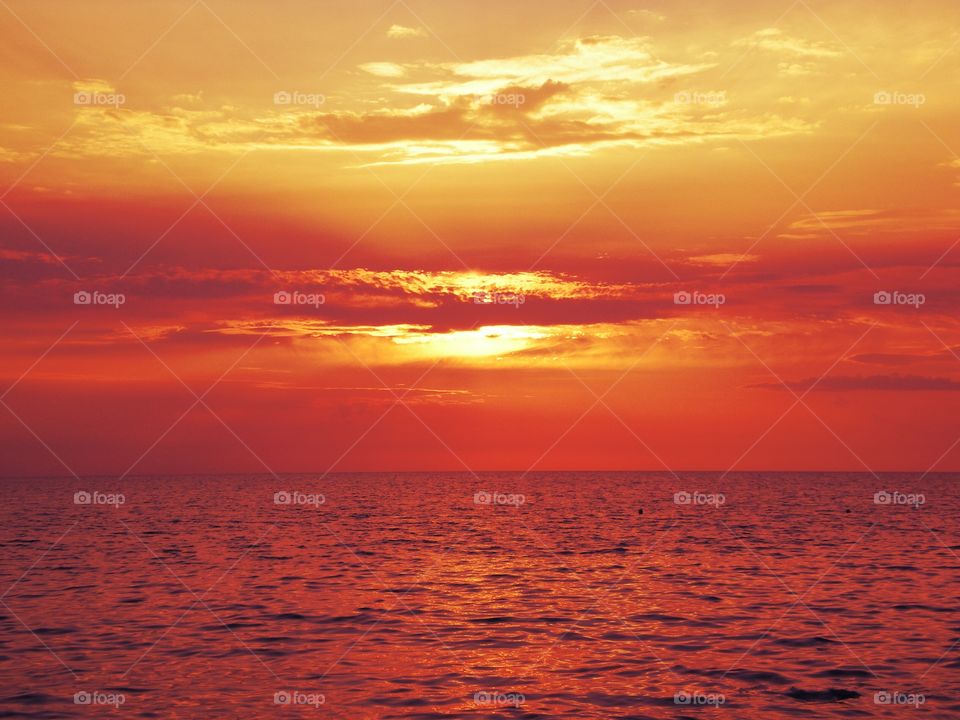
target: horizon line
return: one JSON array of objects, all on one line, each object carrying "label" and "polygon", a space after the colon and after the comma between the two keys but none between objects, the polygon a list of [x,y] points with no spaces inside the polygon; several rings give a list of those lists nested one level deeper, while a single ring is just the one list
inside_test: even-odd
[{"label": "horizon line", "polygon": [[123,477],[109,473],[66,475],[12,475],[0,474],[0,481],[13,480],[58,480],[106,478],[121,479],[175,478],[198,477],[281,477],[299,475],[319,475],[325,477],[340,475],[363,475],[392,474],[397,475],[436,474],[475,475],[486,474],[519,474],[525,477],[537,474],[594,474],[598,473],[619,474],[628,473],[662,475],[693,474],[721,474],[726,476],[740,474],[828,474],[861,475],[919,474],[923,477],[934,475],[959,475],[960,470],[846,470],[827,469],[823,470],[795,470],[785,469],[739,470],[702,469],[698,470],[599,469],[547,470],[474,470],[435,470],[358,470],[326,472],[320,471],[290,471],[274,473],[266,472],[189,472],[138,474]]}]

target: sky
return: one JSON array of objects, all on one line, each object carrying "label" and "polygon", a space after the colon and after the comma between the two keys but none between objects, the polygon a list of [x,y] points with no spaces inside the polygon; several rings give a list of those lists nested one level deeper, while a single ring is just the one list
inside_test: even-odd
[{"label": "sky", "polygon": [[905,7],[887,0],[626,2],[614,0],[284,2],[3,0],[0,4],[0,458],[1,475],[117,475],[446,470],[822,470],[935,472],[960,470],[960,326],[960,92],[960,5],[934,0]]}]

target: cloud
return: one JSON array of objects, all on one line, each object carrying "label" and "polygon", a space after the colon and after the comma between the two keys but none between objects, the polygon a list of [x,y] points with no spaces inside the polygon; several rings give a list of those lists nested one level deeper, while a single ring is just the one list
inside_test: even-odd
[{"label": "cloud", "polygon": [[396,86],[397,91],[420,95],[443,96],[488,95],[508,86],[540,86],[549,81],[571,84],[588,83],[611,84],[650,84],[697,73],[712,67],[712,63],[671,63],[655,58],[651,44],[646,39],[615,36],[590,36],[561,44],[555,52],[441,64],[432,68],[447,76],[441,80]]},{"label": "cloud", "polygon": [[82,79],[74,81],[72,85],[74,92],[81,93],[102,93],[109,94],[117,92],[115,88],[110,82],[102,79],[92,78]]},{"label": "cloud", "polygon": [[874,209],[857,209],[853,210],[845,210],[825,211],[814,214],[807,215],[791,223],[790,227],[796,229],[814,229],[826,227],[833,229],[866,228],[874,228],[889,221],[889,217],[885,216],[883,211]]},{"label": "cloud", "polygon": [[782,30],[776,28],[767,28],[756,32],[750,36],[735,41],[733,46],[740,47],[757,48],[770,52],[788,55],[798,58],[807,59],[823,59],[840,57],[842,53],[838,50],[825,43],[787,36]]},{"label": "cloud", "polygon": [[348,144],[380,144],[414,140],[441,140],[454,141],[463,137],[472,127],[465,107],[434,108],[428,105],[422,105],[405,111],[383,111],[371,113],[328,113],[302,117],[301,125],[305,130],[318,132],[325,138]]},{"label": "cloud", "polygon": [[[921,392],[960,391],[960,381],[949,378],[920,376],[916,375],[876,375],[874,376],[842,377],[830,377],[819,380],[813,378],[787,383],[788,388],[796,392],[803,392],[815,385],[815,390],[839,392],[871,391]],[[749,388],[779,390],[786,390],[783,384],[776,382],[750,385]]]},{"label": "cloud", "polygon": [[20,163],[26,161],[30,156],[29,154],[20,152],[0,146],[0,163]]},{"label": "cloud", "polygon": [[911,353],[903,352],[899,353],[881,352],[857,354],[848,358],[850,361],[864,364],[893,366],[914,365],[919,363],[944,361],[955,362],[957,357],[957,353],[960,353],[960,347],[933,352]]},{"label": "cloud", "polygon": [[[947,167],[960,170],[960,158],[956,158],[943,164]],[[960,178],[958,178],[954,185],[960,188]]]},{"label": "cloud", "polygon": [[[950,230],[960,227],[960,211],[953,209],[946,209],[937,211],[913,210],[851,209],[824,211],[803,216],[790,224],[789,229],[803,231],[796,237],[809,237],[832,230],[862,234],[880,231],[895,231],[916,230],[921,229],[928,232],[932,230]],[[781,237],[790,237],[789,233]]]},{"label": "cloud", "polygon": [[394,24],[387,31],[387,37],[395,39],[400,39],[416,37],[426,37],[427,33],[424,29],[420,28],[407,27],[402,25]]},{"label": "cloud", "polygon": [[172,97],[172,101],[178,105],[184,107],[201,107],[204,101],[202,90],[195,93],[183,93],[177,94]]},{"label": "cloud", "polygon": [[488,97],[466,97],[439,104],[421,103],[411,107],[368,111],[316,112],[311,109],[278,111],[256,118],[239,118],[224,110],[201,112],[178,108],[162,113],[122,109],[84,108],[74,132],[59,144],[53,154],[62,157],[117,157],[212,151],[242,152],[254,148],[283,150],[344,151],[375,154],[368,164],[470,163],[497,160],[521,160],[556,154],[585,155],[604,147],[694,143],[719,140],[768,138],[810,131],[803,121],[789,121],[777,116],[691,115],[673,103],[654,103],[647,101],[591,99],[592,95],[575,95],[562,83],[549,81],[538,87],[508,86],[492,100]]},{"label": "cloud", "polygon": [[[358,165],[474,163],[502,160],[519,161],[548,156],[584,156],[605,148],[769,138],[811,132],[812,126],[805,121],[742,108],[702,107],[674,102],[673,82],[713,67],[712,63],[674,63],[657,58],[648,39],[595,35],[558,44],[552,52],[448,63],[367,62],[358,69],[384,81],[372,99],[344,103],[342,98],[327,98],[324,104],[293,106],[204,107],[200,95],[178,96],[169,107],[152,110],[125,106],[89,105],[78,107],[77,127],[52,151],[56,156],[73,158],[142,156],[272,148],[284,151],[351,152]],[[84,87],[109,88],[100,81],[88,81]]]},{"label": "cloud", "polygon": [[363,71],[375,76],[387,78],[396,78],[403,77],[406,73],[405,68],[398,64],[389,62],[370,62],[357,66]]},{"label": "cloud", "polygon": [[726,268],[735,264],[756,262],[760,257],[752,254],[728,253],[717,253],[715,254],[692,256],[687,258],[687,262],[691,264]]},{"label": "cloud", "polygon": [[627,14],[628,16],[645,22],[656,23],[660,23],[668,19],[665,15],[646,9],[630,9]]},{"label": "cloud", "polygon": [[778,64],[778,70],[780,75],[786,77],[803,77],[815,74],[819,67],[815,63],[809,62],[800,63],[794,62],[782,62]]},{"label": "cloud", "polygon": [[15,262],[38,262],[51,265],[59,265],[59,260],[49,252],[42,252],[26,251],[0,248],[0,261]]},{"label": "cloud", "polygon": [[506,113],[515,112],[532,113],[540,109],[549,101],[569,90],[570,86],[565,83],[549,80],[538,87],[526,87],[517,85],[500,88],[497,93],[481,99],[481,109],[487,110],[497,113]]}]

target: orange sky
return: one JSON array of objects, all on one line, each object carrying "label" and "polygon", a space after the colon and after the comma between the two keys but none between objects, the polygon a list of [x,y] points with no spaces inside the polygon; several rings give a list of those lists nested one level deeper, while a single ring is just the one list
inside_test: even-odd
[{"label": "orange sky", "polygon": [[[418,469],[747,469],[959,470],[960,268],[960,7],[951,2],[845,2],[473,2],[156,2],[3,2],[0,8],[0,268],[3,272],[0,435],[3,474],[259,472]],[[77,291],[123,296],[122,306],[74,304]],[[275,292],[299,292],[310,304],[277,305]],[[679,292],[723,304],[676,304]],[[891,304],[876,304],[877,292],[893,293]]]}]

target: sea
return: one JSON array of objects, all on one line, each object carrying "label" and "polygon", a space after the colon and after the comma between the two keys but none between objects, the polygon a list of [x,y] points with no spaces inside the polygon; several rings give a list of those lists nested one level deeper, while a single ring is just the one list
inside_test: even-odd
[{"label": "sea", "polygon": [[957,474],[576,472],[406,473],[228,476],[33,478],[0,480],[0,717],[23,718],[540,718],[914,718],[960,718],[960,497]]}]

